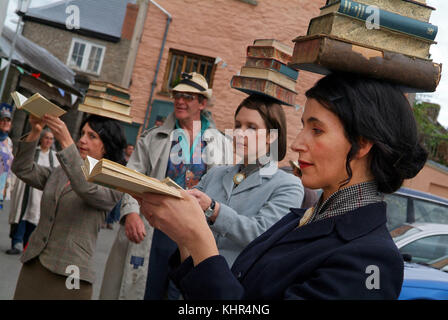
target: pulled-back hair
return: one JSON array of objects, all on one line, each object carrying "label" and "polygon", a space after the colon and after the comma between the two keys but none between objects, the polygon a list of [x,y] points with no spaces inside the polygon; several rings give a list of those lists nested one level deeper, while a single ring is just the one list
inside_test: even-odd
[{"label": "pulled-back hair", "polygon": [[82,129],[86,123],[98,134],[100,138],[103,143],[105,149],[105,153],[104,158],[123,164],[125,163],[124,157],[123,150],[126,146],[126,140],[123,128],[121,126],[117,120],[112,119],[96,115],[89,115],[82,123],[80,129]]},{"label": "pulled-back hair", "polygon": [[426,161],[428,153],[419,142],[416,122],[409,102],[398,86],[378,80],[362,77],[357,75],[341,73],[335,73],[327,76],[318,81],[315,86],[306,92],[306,97],[314,99],[337,116],[343,125],[346,137],[352,146],[346,158],[346,170],[349,178],[343,184],[348,183],[352,176],[350,162],[360,149],[360,137],[370,141],[373,145],[369,152],[370,170],[378,185],[379,191],[386,193],[392,193],[400,187],[405,179],[414,178],[423,167]]},{"label": "pulled-back hair", "polygon": [[[254,94],[252,94],[240,103],[235,112],[234,116],[235,118],[241,109],[243,107],[254,110],[257,110],[264,122],[268,132],[272,129],[278,129],[278,150],[277,161],[283,160],[286,154],[287,148],[287,126],[285,114],[280,104],[278,104],[275,100],[265,96]],[[271,149],[270,153],[276,151]]]}]

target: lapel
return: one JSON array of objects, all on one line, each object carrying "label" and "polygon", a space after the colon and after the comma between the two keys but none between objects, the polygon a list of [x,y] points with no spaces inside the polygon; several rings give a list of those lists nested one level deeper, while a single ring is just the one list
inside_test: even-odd
[{"label": "lapel", "polygon": [[57,173],[55,181],[56,179],[56,183],[54,195],[55,195],[55,199],[56,203],[57,203],[61,196],[71,190],[72,190],[71,185],[67,186],[69,187],[64,187],[67,183],[68,182],[68,178],[64,171],[61,167],[59,167],[55,169]]},{"label": "lapel", "polygon": [[[152,139],[150,149],[151,147],[151,151],[149,154],[150,162],[153,168],[157,168],[157,163],[160,159],[162,155],[164,156],[169,154],[171,147],[171,143],[167,143],[170,139],[170,135],[173,130],[175,126],[175,120],[172,112],[167,118],[165,122],[161,127],[153,129],[157,132],[155,132],[155,139]],[[162,167],[163,175],[166,171],[166,166],[164,171]],[[168,161],[164,161],[165,164],[161,165],[166,165]]]},{"label": "lapel", "polygon": [[[256,172],[250,175],[245,179],[235,188],[233,190],[232,194],[235,195],[237,194],[258,186],[262,184],[262,178],[259,173],[258,169]],[[232,184],[233,182],[233,175],[232,177]]]},{"label": "lapel", "polygon": [[379,202],[363,207],[333,218],[329,218],[308,224],[298,228],[297,227],[301,218],[305,213],[306,209],[291,209],[291,213],[286,216],[271,228],[247,246],[244,250],[244,258],[236,260],[234,266],[236,272],[242,272],[242,277],[265,252],[274,246],[322,237],[326,236],[336,229],[340,237],[347,241],[349,241],[364,235],[386,223],[386,206],[385,202]]},{"label": "lapel", "polygon": [[233,187],[234,184],[233,179],[234,175],[238,172],[238,166],[236,165],[227,168],[227,173],[223,176],[222,181],[222,185],[225,191],[226,195],[226,199],[230,199],[231,193],[232,195]]}]

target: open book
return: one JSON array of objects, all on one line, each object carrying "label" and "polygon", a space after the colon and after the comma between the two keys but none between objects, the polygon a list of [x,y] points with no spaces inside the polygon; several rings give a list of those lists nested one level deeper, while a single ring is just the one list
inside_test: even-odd
[{"label": "open book", "polygon": [[19,109],[23,109],[35,116],[39,118],[46,114],[50,114],[58,117],[66,113],[66,111],[48,100],[44,97],[38,93],[35,94],[29,98],[28,98],[16,91],[13,91],[11,95],[18,110]]},{"label": "open book", "polygon": [[105,159],[97,160],[88,156],[87,156],[82,167],[82,169],[87,181],[94,183],[126,193],[140,195],[146,192],[154,193],[182,198],[182,197],[178,189],[182,189],[181,187],[168,177],[161,181],[155,178],[150,177],[112,161]]}]

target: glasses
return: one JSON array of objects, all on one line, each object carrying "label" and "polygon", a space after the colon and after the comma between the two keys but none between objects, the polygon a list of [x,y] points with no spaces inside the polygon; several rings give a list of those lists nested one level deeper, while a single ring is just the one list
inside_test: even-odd
[{"label": "glasses", "polygon": [[196,97],[195,95],[184,93],[177,92],[173,94],[173,98],[177,100],[182,98],[185,101],[189,102],[193,101]]},{"label": "glasses", "polygon": [[0,118],[0,122],[4,121],[7,122],[11,122],[11,119],[7,118]]}]

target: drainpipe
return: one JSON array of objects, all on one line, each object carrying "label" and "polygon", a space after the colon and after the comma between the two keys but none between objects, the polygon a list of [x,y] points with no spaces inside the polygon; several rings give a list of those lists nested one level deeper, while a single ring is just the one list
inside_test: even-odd
[{"label": "drainpipe", "polygon": [[156,68],[154,77],[151,88],[149,100],[148,100],[146,112],[143,125],[143,130],[147,129],[146,127],[149,122],[149,111],[152,104],[152,99],[157,83],[157,78],[159,70],[165,44],[166,43],[169,26],[172,20],[172,15],[168,12],[162,7],[154,1],[150,0],[151,3],[153,4],[165,14],[167,15],[167,19],[166,26],[162,43]]}]

